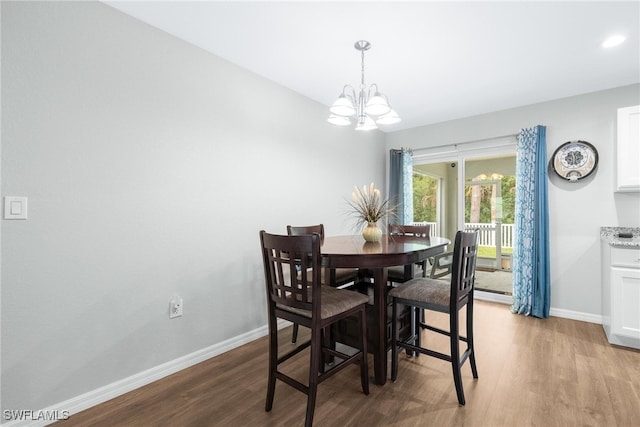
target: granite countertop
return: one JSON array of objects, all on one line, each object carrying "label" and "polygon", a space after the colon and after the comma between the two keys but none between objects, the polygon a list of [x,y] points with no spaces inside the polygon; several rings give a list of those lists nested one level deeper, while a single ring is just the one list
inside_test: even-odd
[{"label": "granite countertop", "polygon": [[[640,248],[640,227],[601,227],[601,239],[607,241],[609,245],[614,247],[629,248]],[[631,233],[633,237],[627,238],[623,238],[618,236],[619,233]]]}]

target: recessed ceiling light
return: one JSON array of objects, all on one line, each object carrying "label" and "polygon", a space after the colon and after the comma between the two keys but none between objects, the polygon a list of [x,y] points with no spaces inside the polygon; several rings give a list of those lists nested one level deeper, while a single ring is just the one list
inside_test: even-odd
[{"label": "recessed ceiling light", "polygon": [[613,47],[618,45],[622,43],[626,40],[626,37],[622,35],[614,35],[605,40],[602,44],[602,47],[607,48]]}]

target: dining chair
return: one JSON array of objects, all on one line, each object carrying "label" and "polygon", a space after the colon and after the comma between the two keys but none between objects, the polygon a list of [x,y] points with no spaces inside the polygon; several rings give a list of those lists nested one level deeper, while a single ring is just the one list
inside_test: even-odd
[{"label": "dining chair", "polygon": [[[412,236],[423,239],[429,239],[430,233],[430,225],[408,225],[390,224],[388,227],[389,236],[399,235],[406,236]],[[403,266],[394,266],[388,268],[388,281],[394,283],[403,283],[414,278],[412,265],[407,265]],[[426,277],[427,261],[425,260],[417,264],[422,268],[422,277]]]},{"label": "dining chair", "polygon": [[[360,365],[361,386],[364,393],[369,395],[366,328],[366,296],[352,291],[321,285],[321,259],[320,238],[318,234],[294,236],[269,234],[262,230],[260,236],[268,306],[269,346],[269,368],[267,394],[265,411],[271,411],[274,403],[276,380],[280,380],[307,395],[305,426],[312,426],[318,384],[353,363]],[[323,344],[323,330],[336,322],[355,316],[359,325],[359,346],[353,354],[346,354]],[[284,319],[308,327],[311,331],[311,339],[280,356],[278,353],[278,319]],[[285,362],[310,346],[310,358],[308,384],[306,385],[281,371],[279,367]],[[335,363],[325,370],[324,363],[325,355],[340,359],[341,363]],[[294,396],[287,396],[288,404],[296,401]]]},{"label": "dining chair", "polygon": [[[338,268],[338,269],[330,269],[328,281],[325,275],[325,269],[322,269],[321,274],[321,283],[327,285],[335,287],[341,287],[358,281],[358,269]],[[324,240],[325,233],[323,224],[316,224],[318,225],[302,226],[295,226],[287,225],[287,235],[309,235],[315,233],[319,235],[322,243]],[[294,344],[297,340],[299,325],[294,322],[291,340]]]},{"label": "dining chair", "polygon": [[[389,295],[392,299],[392,360],[391,379],[396,382],[398,374],[398,346],[418,354],[420,353],[451,362],[455,387],[459,404],[465,404],[461,372],[461,368],[465,361],[469,358],[473,378],[478,379],[473,340],[473,304],[475,273],[477,253],[477,232],[457,231],[454,245],[451,279],[450,283],[428,278],[416,278],[402,284],[390,291]],[[413,310],[420,308],[449,314],[449,332],[419,321],[419,316],[414,316],[416,333],[405,340],[398,340],[399,331],[396,313],[400,304],[408,306]],[[448,336],[450,341],[450,353],[446,354],[425,348],[421,344],[421,329],[430,330]],[[459,311],[466,306],[466,336],[460,336],[459,325]],[[467,343],[466,349],[460,355],[460,340]]]}]

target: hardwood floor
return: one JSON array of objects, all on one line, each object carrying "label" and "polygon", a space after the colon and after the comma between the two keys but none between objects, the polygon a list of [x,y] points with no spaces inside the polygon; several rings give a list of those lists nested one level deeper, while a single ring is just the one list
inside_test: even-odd
[{"label": "hardwood floor", "polygon": [[[601,325],[556,318],[543,320],[511,314],[507,305],[476,301],[475,328],[476,349],[479,379],[474,381],[467,362],[462,370],[467,405],[461,408],[457,403],[450,364],[431,357],[412,358],[402,354],[397,382],[379,386],[372,383],[370,396],[366,396],[361,392],[358,367],[353,365],[319,385],[314,423],[318,426],[582,426],[640,426],[640,351],[612,346],[607,342]],[[124,425],[149,426],[295,426],[304,424],[306,396],[281,382],[277,383],[273,411],[265,413],[267,361],[267,341],[265,337],[70,417],[56,426],[103,426]],[[308,366],[308,349],[290,361],[289,370],[305,383]],[[447,339],[425,331],[423,342],[447,352]],[[429,312],[429,320],[442,327],[447,325],[445,316]],[[282,346],[290,346],[291,327],[280,331]],[[306,329],[301,328],[298,343],[307,338]]]}]

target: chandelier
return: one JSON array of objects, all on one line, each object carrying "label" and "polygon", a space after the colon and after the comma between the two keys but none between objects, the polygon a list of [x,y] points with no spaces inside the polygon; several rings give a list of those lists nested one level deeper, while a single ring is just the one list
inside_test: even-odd
[{"label": "chandelier", "polygon": [[361,52],[361,79],[359,93],[350,85],[345,85],[340,95],[330,108],[330,115],[328,119],[329,123],[340,126],[346,126],[351,125],[351,117],[355,116],[356,122],[356,126],[355,130],[369,130],[376,129],[378,125],[394,124],[402,121],[397,114],[390,106],[387,97],[378,90],[377,84],[371,84],[367,91],[364,78],[364,52],[372,47],[368,41],[360,40],[355,43],[354,48]]}]

